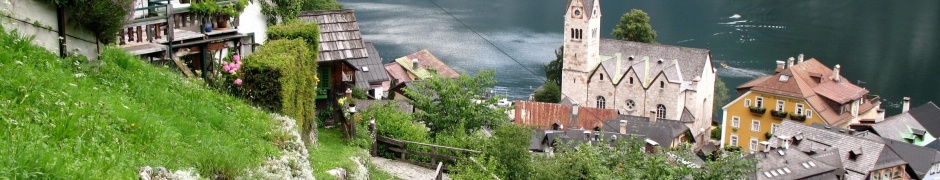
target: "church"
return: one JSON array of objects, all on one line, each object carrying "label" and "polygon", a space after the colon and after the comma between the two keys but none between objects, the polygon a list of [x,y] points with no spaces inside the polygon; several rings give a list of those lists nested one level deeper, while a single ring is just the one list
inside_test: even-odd
[{"label": "church", "polygon": [[564,49],[562,75],[562,103],[577,104],[584,107],[615,109],[622,115],[643,116],[655,116],[660,119],[681,121],[688,126],[697,142],[705,142],[708,138],[708,132],[711,127],[716,70],[712,65],[710,51],[703,49],[644,43],[601,38],[600,20],[602,15],[599,0],[568,0],[565,17]]}]

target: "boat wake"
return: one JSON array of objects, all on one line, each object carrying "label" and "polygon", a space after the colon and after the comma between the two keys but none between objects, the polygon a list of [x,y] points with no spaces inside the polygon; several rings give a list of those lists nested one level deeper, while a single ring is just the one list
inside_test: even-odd
[{"label": "boat wake", "polygon": [[719,64],[722,68],[718,71],[718,75],[721,76],[725,77],[746,78],[756,78],[769,75],[771,74],[759,70],[753,69],[749,69],[734,67],[727,64],[723,62],[719,62]]}]

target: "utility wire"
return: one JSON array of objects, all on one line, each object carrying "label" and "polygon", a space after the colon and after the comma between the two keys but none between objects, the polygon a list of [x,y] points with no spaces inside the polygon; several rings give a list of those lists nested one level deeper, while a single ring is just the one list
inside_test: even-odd
[{"label": "utility wire", "polygon": [[[547,79],[544,78],[535,73],[516,59],[503,50],[503,49],[496,45],[488,39],[483,36],[465,23],[449,12],[441,6],[432,0],[427,0],[436,6],[448,15],[454,19],[475,34],[481,38],[490,45],[497,49],[500,52],[510,59],[518,64],[524,69],[544,82],[547,82]],[[600,119],[598,116],[590,111],[584,111],[586,112],[595,118]],[[563,95],[568,96],[562,92],[558,92]]]}]

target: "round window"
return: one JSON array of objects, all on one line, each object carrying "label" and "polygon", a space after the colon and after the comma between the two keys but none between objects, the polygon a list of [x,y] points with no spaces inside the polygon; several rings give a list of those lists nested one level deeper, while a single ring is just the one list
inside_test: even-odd
[{"label": "round window", "polygon": [[626,110],[630,111],[634,111],[635,109],[635,102],[632,100],[627,100],[626,103]]}]

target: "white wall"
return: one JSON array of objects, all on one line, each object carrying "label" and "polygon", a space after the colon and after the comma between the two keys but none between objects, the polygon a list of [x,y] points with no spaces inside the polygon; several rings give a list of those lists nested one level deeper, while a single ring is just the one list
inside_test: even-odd
[{"label": "white wall", "polygon": [[[41,46],[54,53],[59,54],[59,39],[55,6],[47,3],[35,0],[0,0],[0,22],[6,31],[11,31],[15,30],[22,35],[34,36],[34,44]],[[89,58],[94,59],[98,57],[99,46],[95,37],[90,31],[75,28],[68,24],[65,31],[70,35],[66,37],[67,50],[71,52],[76,51]]]}]

